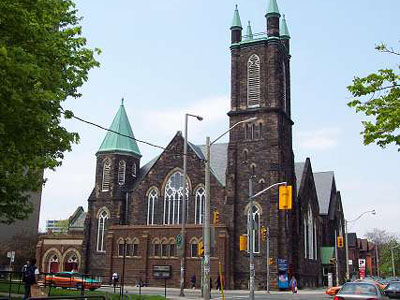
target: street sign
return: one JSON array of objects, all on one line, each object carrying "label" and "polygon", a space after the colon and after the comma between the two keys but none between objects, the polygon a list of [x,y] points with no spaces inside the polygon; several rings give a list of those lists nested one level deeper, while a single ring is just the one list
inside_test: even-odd
[{"label": "street sign", "polygon": [[348,263],[348,265],[353,265],[353,261],[351,260],[349,260]]},{"label": "street sign", "polygon": [[288,269],[288,263],[286,259],[277,259],[278,270],[281,271],[287,271]]},{"label": "street sign", "polygon": [[178,234],[176,238],[177,247],[181,247],[182,243],[182,238],[181,234]]},{"label": "street sign", "polygon": [[171,277],[171,265],[154,265],[153,268],[153,277],[156,279],[167,279]]},{"label": "street sign", "polygon": [[366,260],[364,259],[360,259],[358,260],[359,264],[359,268],[365,268],[366,264]]}]

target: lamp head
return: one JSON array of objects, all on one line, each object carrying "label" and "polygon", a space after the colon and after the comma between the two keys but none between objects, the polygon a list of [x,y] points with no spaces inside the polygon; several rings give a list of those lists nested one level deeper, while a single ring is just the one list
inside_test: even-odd
[{"label": "lamp head", "polygon": [[204,118],[200,116],[196,116],[196,118],[200,121],[204,120],[202,119]]},{"label": "lamp head", "polygon": [[258,119],[256,117],[252,117],[250,118],[243,121],[244,122],[246,123],[255,121]]},{"label": "lamp head", "polygon": [[376,213],[375,209],[371,211],[372,215],[376,215]]}]

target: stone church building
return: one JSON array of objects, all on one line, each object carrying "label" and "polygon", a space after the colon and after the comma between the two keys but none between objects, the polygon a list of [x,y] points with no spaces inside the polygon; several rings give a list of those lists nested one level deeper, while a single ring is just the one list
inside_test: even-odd
[{"label": "stone church building", "polygon": [[[292,142],[292,126],[290,75],[290,37],[285,18],[280,15],[276,0],[271,0],[266,15],[266,35],[253,35],[249,24],[244,35],[237,7],[231,28],[231,105],[228,114],[230,126],[250,118],[255,118],[254,122],[241,124],[230,131],[228,143],[214,144],[211,148],[211,220],[214,212],[219,212],[219,222],[212,225],[211,276],[215,281],[221,263],[227,289],[248,289],[249,273],[249,254],[238,249],[240,236],[247,233],[249,215],[253,214],[256,224],[252,241],[255,255],[256,289],[265,289],[267,264],[270,264],[271,284],[275,289],[286,276],[296,275],[300,287],[321,286],[325,274],[321,254],[322,247],[335,247],[335,233],[343,232],[344,217],[340,197],[334,184],[334,177],[317,186],[315,179],[321,175],[313,172],[310,160],[295,164]],[[203,232],[205,191],[205,145],[195,145],[188,141],[187,171],[187,185],[183,186],[183,160],[184,138],[179,130],[161,154],[144,164],[123,104],[122,103],[97,153],[95,186],[88,200],[88,210],[80,224],[81,233],[74,236],[81,240],[64,247],[64,251],[78,243],[79,262],[75,266],[82,273],[101,275],[108,282],[113,272],[121,273],[125,264],[125,283],[133,284],[140,280],[154,286],[164,284],[153,276],[153,266],[171,265],[172,275],[167,285],[179,287],[180,278],[180,258],[177,252],[177,236],[181,230],[182,196],[187,195],[187,219],[185,245],[185,283],[188,288],[193,273],[198,279],[196,285],[200,284],[202,258],[197,255]],[[284,181],[293,186],[293,209],[288,211],[278,210],[278,188],[274,188],[255,199],[253,212],[249,212],[249,178],[253,178],[253,191],[256,193],[275,183]],[[62,236],[44,235],[39,241],[37,255],[44,272],[50,271],[49,257],[57,261],[57,255],[63,256],[60,247]],[[270,261],[266,255],[266,243],[259,232],[262,225],[270,229]],[[341,259],[339,277],[344,278],[345,262]],[[124,246],[128,250],[123,258]],[[59,272],[64,268],[60,262]],[[338,249],[342,256],[344,250]]]}]

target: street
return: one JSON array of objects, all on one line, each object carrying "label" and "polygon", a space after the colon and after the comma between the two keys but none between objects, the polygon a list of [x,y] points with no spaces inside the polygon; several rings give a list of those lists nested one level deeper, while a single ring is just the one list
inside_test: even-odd
[{"label": "street", "polygon": [[[325,294],[325,289],[318,289],[314,290],[300,290],[297,294],[293,295],[289,292],[272,292],[268,294],[264,291],[255,291],[255,299],[269,299],[273,300],[284,299],[294,299],[299,300],[318,299],[331,299],[333,298]],[[175,288],[167,288],[167,299],[202,299],[199,290],[185,289],[185,297],[179,297],[179,289]],[[248,291],[242,290],[230,290],[224,292],[225,298],[226,300],[241,299],[248,299]],[[156,287],[145,287],[141,289],[141,295],[164,295],[164,288]],[[125,286],[125,294],[139,294],[139,288],[131,286]],[[212,299],[222,299],[221,295],[218,291],[214,290],[212,292]],[[105,291],[112,292],[112,288],[102,288],[101,290]]]}]

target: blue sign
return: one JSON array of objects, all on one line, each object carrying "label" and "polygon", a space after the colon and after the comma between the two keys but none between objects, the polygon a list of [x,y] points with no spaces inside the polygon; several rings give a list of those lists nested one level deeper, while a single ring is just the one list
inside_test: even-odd
[{"label": "blue sign", "polygon": [[288,275],[287,273],[282,273],[284,274],[279,274],[278,281],[278,288],[283,289],[287,289],[289,288],[289,284]]},{"label": "blue sign", "polygon": [[288,271],[288,263],[286,259],[277,259],[278,272],[279,271]]}]

